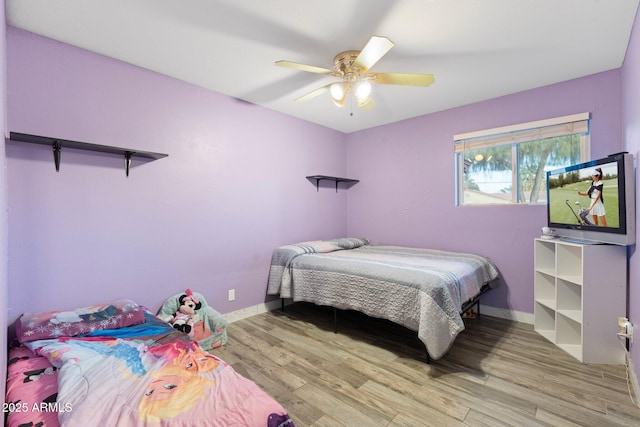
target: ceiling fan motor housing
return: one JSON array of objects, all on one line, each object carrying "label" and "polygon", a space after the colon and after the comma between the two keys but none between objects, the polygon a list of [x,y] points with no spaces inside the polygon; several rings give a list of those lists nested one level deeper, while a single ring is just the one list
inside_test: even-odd
[{"label": "ceiling fan motor housing", "polygon": [[359,68],[354,68],[353,64],[361,51],[351,50],[342,52],[335,56],[334,61],[334,65],[335,71],[339,76],[349,80],[354,80],[360,75],[361,71]]}]

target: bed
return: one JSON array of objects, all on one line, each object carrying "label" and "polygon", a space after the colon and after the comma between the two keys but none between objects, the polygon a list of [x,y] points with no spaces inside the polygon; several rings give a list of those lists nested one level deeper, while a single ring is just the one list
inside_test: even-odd
[{"label": "bed", "polygon": [[[173,328],[133,301],[125,299],[72,312],[26,313],[16,322],[16,331],[20,344],[9,350],[6,403],[4,409],[7,426],[138,426],[247,426],[292,427],[293,423],[283,407],[251,381],[243,377],[221,359],[205,351],[187,334]],[[77,313],[81,320],[70,321],[59,313]]]},{"label": "bed", "polygon": [[462,313],[469,303],[477,304],[479,295],[495,286],[499,271],[490,259],[479,255],[438,250],[373,244],[366,239],[354,238],[341,238],[329,240],[311,241],[278,247],[273,251],[268,280],[267,294],[342,309],[356,310],[373,317],[387,319],[417,332],[420,340],[425,344],[428,360],[441,358],[448,350],[457,336],[464,328]]}]

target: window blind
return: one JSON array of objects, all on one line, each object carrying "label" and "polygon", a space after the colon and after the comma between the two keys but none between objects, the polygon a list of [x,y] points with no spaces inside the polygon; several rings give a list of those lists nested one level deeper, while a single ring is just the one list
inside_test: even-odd
[{"label": "window blind", "polygon": [[582,113],[574,115],[510,126],[456,135],[454,136],[455,148],[455,153],[497,146],[513,144],[536,140],[575,134],[589,134],[589,113]]}]

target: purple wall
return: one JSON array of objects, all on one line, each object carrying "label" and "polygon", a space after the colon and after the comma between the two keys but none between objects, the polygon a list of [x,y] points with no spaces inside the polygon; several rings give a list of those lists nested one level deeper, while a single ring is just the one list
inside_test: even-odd
[{"label": "purple wall", "polygon": [[[625,146],[625,150],[636,156],[636,168],[638,161],[638,156],[640,152],[640,77],[640,33],[639,20],[640,12],[638,12],[622,70],[623,115]],[[630,264],[629,268],[630,280],[628,306],[629,304],[629,318],[636,328],[640,328],[640,256],[636,252],[635,246],[630,249]],[[636,341],[631,346],[631,357],[636,375],[640,374],[640,348],[637,343],[637,332]],[[636,223],[640,226],[640,210],[636,204]],[[636,169],[636,188],[640,180]]]},{"label": "purple wall", "polygon": [[[8,130],[170,154],[167,158],[142,164],[135,161],[128,179],[125,175],[122,158],[84,151],[63,150],[60,173],[55,172],[51,147],[7,141],[6,145],[9,217],[9,321],[24,312],[71,308],[127,296],[154,310],[168,297],[189,287],[203,293],[212,306],[224,313],[264,303],[270,255],[274,247],[298,241],[346,235],[346,193],[324,188],[319,192],[304,176],[316,174],[346,175],[346,151],[343,134],[33,34],[7,26]],[[236,301],[227,302],[227,289],[236,290]]]},{"label": "purple wall", "polygon": [[[0,138],[0,314],[0,342],[3,349],[7,348],[7,332],[8,316],[7,312],[8,288],[8,275],[7,271],[8,253],[8,238],[7,199],[6,172],[6,161],[5,142],[4,138]],[[0,135],[5,135],[6,127],[6,87],[4,83],[6,80],[6,37],[4,31],[0,33],[0,82],[4,82],[0,86]],[[0,351],[0,372],[6,372],[6,368],[7,356],[6,351]],[[5,4],[4,0],[0,0],[0,16],[1,22],[5,22]],[[0,394],[4,403],[6,382],[0,380]]]},{"label": "purple wall", "polygon": [[453,140],[455,134],[591,111],[591,157],[596,158],[624,150],[620,121],[621,109],[620,70],[616,70],[400,122],[349,135],[347,154],[348,176],[360,179],[360,183],[350,190],[348,201],[348,231],[350,235],[365,236],[377,242],[413,246],[432,247],[479,253],[494,259],[501,273],[504,283],[482,299],[489,306],[533,314],[533,238],[540,236],[540,228],[546,224],[546,206],[510,206],[456,207],[454,193],[455,182]]}]

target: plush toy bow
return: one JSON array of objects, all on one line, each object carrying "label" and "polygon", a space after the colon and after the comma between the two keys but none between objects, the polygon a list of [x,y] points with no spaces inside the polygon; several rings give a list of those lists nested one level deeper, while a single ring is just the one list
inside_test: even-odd
[{"label": "plush toy bow", "polygon": [[187,289],[185,293],[186,293],[187,296],[184,299],[184,301],[186,301],[190,300],[197,304],[199,303],[199,298],[195,296],[191,290],[189,289]]}]

